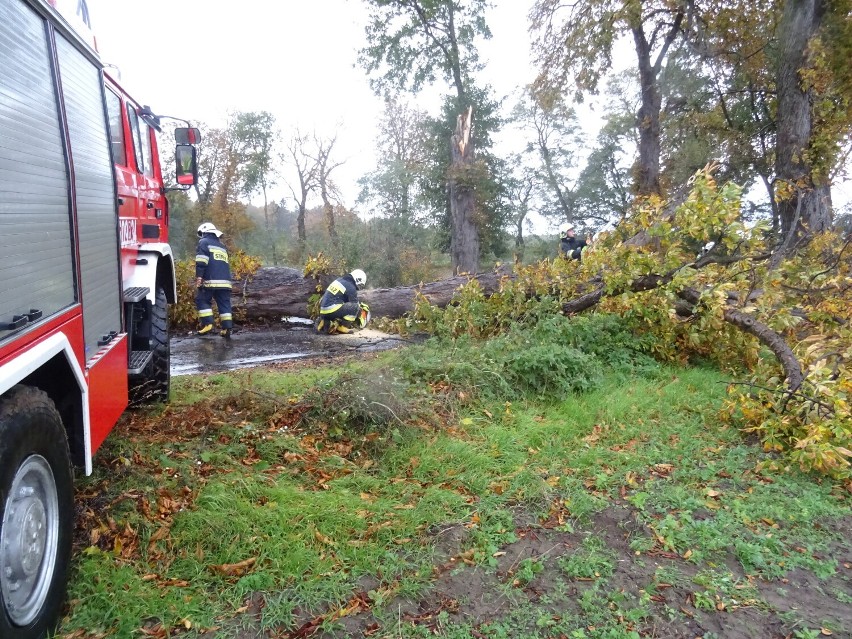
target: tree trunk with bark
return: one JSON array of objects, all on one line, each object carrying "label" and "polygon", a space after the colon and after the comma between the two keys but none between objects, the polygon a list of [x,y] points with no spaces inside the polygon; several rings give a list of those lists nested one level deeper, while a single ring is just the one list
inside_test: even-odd
[{"label": "tree trunk with bark", "polygon": [[813,141],[812,91],[806,88],[801,73],[808,68],[808,46],[819,29],[824,9],[822,0],[787,0],[782,20],[777,77],[777,111],[776,171],[779,182],[791,188],[790,196],[778,197],[783,243],[782,253],[786,252],[811,234],[827,230],[831,223],[831,205],[830,186],[823,180],[815,180],[813,168],[806,157]]},{"label": "tree trunk with bark", "polygon": [[[308,308],[309,298],[315,294],[322,293],[334,277],[329,276],[318,282],[311,278],[305,278],[299,270],[286,267],[264,267],[248,282],[235,282],[232,289],[232,298],[234,309],[243,313],[246,320],[251,322],[262,321],[278,321],[284,316],[309,318]],[[458,289],[472,279],[476,279],[487,296],[499,290],[503,278],[511,276],[511,269],[504,268],[498,271],[479,274],[471,277],[459,276],[415,286],[364,290],[359,295],[359,299],[369,304],[373,316],[396,319],[413,310],[417,295],[422,294],[433,306],[444,307],[449,304]]]},{"label": "tree trunk with bark", "polygon": [[476,200],[474,186],[471,182],[475,157],[471,134],[473,106],[458,116],[456,128],[451,140],[451,164],[448,183],[451,225],[451,254],[453,273],[477,273],[480,248],[479,231],[475,217],[476,211]]},{"label": "tree trunk with bark", "polygon": [[641,27],[633,28],[635,48],[637,54],[641,93],[641,105],[637,115],[637,126],[639,134],[639,155],[635,177],[637,194],[640,196],[661,195],[660,177],[661,131],[660,123],[661,97],[658,86],[657,73],[652,63],[650,46]]}]

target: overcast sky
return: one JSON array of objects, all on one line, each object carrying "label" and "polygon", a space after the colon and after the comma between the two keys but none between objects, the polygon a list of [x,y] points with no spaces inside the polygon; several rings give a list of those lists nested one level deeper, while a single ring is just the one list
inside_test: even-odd
[{"label": "overcast sky", "polygon": [[[274,115],[284,135],[296,127],[328,137],[338,130],[338,158],[346,161],[333,174],[342,191],[344,206],[353,207],[357,196],[356,180],[374,168],[375,125],[382,111],[382,102],[370,90],[364,70],[354,65],[358,49],[364,46],[365,3],[360,0],[150,0],[134,4],[121,0],[88,0],[91,20],[103,60],[120,68],[122,85],[141,103],[150,105],[154,112],[220,126],[233,111],[268,111]],[[479,45],[480,54],[487,66],[482,78],[493,86],[499,98],[512,94],[535,77],[530,58],[527,14],[534,0],[497,0],[486,17],[494,38]],[[593,102],[578,108],[592,142],[597,126]],[[847,204],[852,198],[849,182],[833,189],[836,207]],[[441,103],[435,91],[417,101],[417,107],[434,113]],[[273,198],[289,197],[289,191],[283,184],[273,191]],[[499,150],[520,144],[518,139],[506,136]],[[556,230],[545,225],[533,215],[538,231]],[[442,84],[440,93],[450,91]]]},{"label": "overcast sky", "polygon": [[[154,112],[217,125],[223,124],[229,111],[268,111],[274,115],[284,135],[295,126],[327,136],[339,129],[337,148],[346,163],[336,171],[346,205],[352,207],[357,196],[355,180],[374,167],[373,146],[375,124],[382,111],[382,103],[370,90],[364,70],[355,66],[357,50],[364,46],[365,4],[359,0],[287,0],[279,3],[266,0],[151,0],[135,4],[114,0],[88,0],[92,24],[103,60],[120,68],[122,84],[139,102],[150,105]],[[494,37],[479,48],[487,67],[484,77],[500,96],[508,95],[532,79],[526,17],[533,0],[501,0],[486,18]],[[435,97],[419,102],[417,106],[433,113],[440,103]],[[285,196],[290,192],[280,188],[275,197]]]}]

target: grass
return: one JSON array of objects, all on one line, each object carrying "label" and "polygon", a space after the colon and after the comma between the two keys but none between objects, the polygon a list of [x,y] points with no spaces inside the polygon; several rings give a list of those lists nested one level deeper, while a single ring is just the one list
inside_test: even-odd
[{"label": "grass", "polygon": [[[761,466],[767,456],[715,416],[725,391],[723,376],[711,369],[644,366],[640,372],[598,371],[595,389],[562,397],[509,398],[413,370],[409,354],[383,354],[337,371],[299,368],[298,372],[261,370],[176,380],[170,407],[129,414],[98,456],[94,475],[77,483],[82,512],[68,610],[59,637],[127,637],[176,631],[187,635],[234,636],[243,623],[294,633],[299,627],[338,628],[345,617],[369,611],[390,637],[496,637],[551,637],[633,638],[652,615],[669,614],[677,623],[689,622],[676,606],[654,604],[670,587],[691,594],[695,616],[748,605],[770,610],[754,583],[781,579],[795,568],[823,580],[836,577],[839,567],[830,550],[844,541],[830,523],[850,515],[848,495],[837,484],[799,474],[771,475]],[[524,540],[521,517],[572,542],[574,549],[557,557],[523,557],[515,564],[504,595],[516,600],[486,620],[473,622],[442,610],[427,622],[394,617],[400,600],[427,597],[437,573],[439,528],[455,525],[466,531],[453,555],[457,567],[500,573],[500,553]],[[595,533],[601,514],[616,506],[631,510],[630,528],[604,537]],[[646,581],[634,592],[619,585],[626,561]],[[546,602],[530,602],[524,592],[546,582]],[[424,351],[419,361],[438,372],[440,353]],[[256,618],[243,615],[259,592],[265,604]],[[664,555],[677,560],[654,568],[643,562]],[[338,418],[346,397],[354,397],[347,420]],[[850,595],[841,587],[834,598],[841,602]],[[397,399],[381,397],[391,387]],[[625,548],[613,546],[621,535]]]}]

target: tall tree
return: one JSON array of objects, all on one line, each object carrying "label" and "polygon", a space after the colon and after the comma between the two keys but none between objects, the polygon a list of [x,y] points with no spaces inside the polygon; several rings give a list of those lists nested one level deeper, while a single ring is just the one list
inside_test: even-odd
[{"label": "tall tree", "polygon": [[615,223],[628,215],[633,200],[630,168],[633,161],[633,155],[624,152],[636,140],[633,114],[620,113],[616,111],[608,117],[598,134],[597,140],[577,181],[575,208],[578,218],[597,227]]},{"label": "tall tree", "polygon": [[777,75],[777,117],[776,170],[778,181],[789,190],[778,199],[782,235],[785,246],[790,246],[795,237],[826,230],[831,222],[831,197],[827,176],[815,172],[815,166],[819,159],[811,154],[814,144],[814,115],[812,105],[816,100],[816,89],[807,77],[808,71],[814,67],[810,57],[809,46],[818,33],[825,10],[824,0],[786,0],[780,30]]},{"label": "tall tree", "polygon": [[385,102],[385,109],[378,128],[377,150],[379,155],[377,168],[359,180],[361,190],[359,201],[372,207],[374,214],[397,222],[400,227],[413,223],[418,216],[418,181],[423,172],[426,161],[426,148],[424,143],[426,114],[401,100],[390,99]]},{"label": "tall tree", "polygon": [[263,208],[266,237],[271,249],[271,258],[274,265],[278,265],[278,257],[276,248],[274,216],[270,210],[267,193],[269,187],[275,184],[276,173],[273,161],[273,151],[278,135],[274,116],[267,111],[260,112],[245,112],[237,114],[234,121],[234,131],[237,138],[243,142],[245,149],[245,162],[242,168],[242,189],[244,194],[250,197],[259,190],[263,198]]},{"label": "tall tree", "polygon": [[248,231],[255,225],[245,212],[246,207],[239,199],[243,191],[243,171],[247,158],[245,140],[237,135],[236,124],[239,114],[232,114],[224,128],[205,129],[199,147],[199,182],[197,187],[199,217],[213,222],[232,240],[237,241],[243,233]]},{"label": "tall tree", "polygon": [[561,94],[551,91],[527,91],[513,111],[512,117],[527,135],[528,139],[526,154],[534,163],[535,171],[529,175],[538,184],[542,208],[541,212],[544,216],[569,225],[575,223],[577,214],[575,203],[576,199],[577,177],[576,169],[580,151],[584,146],[578,120],[575,111],[566,102]]},{"label": "tall tree", "polygon": [[590,0],[566,4],[560,0],[537,0],[531,13],[533,29],[537,34],[534,46],[541,71],[535,85],[538,90],[563,92],[573,84],[577,90],[577,97],[582,98],[583,92],[596,92],[601,79],[611,68],[614,45],[620,36],[628,35],[632,38],[641,90],[641,104],[636,116],[636,127],[639,134],[638,160],[635,172],[635,190],[641,196],[661,194],[660,171],[661,101],[660,74],[672,46],[681,35],[687,10],[686,0]]},{"label": "tall tree", "polygon": [[[489,4],[487,0],[365,0],[371,11],[366,33],[369,45],[360,51],[359,61],[372,76],[371,83],[378,94],[401,90],[417,91],[440,78],[454,87],[458,106],[455,117],[460,119],[461,127],[457,134],[452,128],[445,139],[449,142],[451,158],[459,164],[448,173],[447,191],[451,199],[448,207],[452,220],[451,251],[454,271],[476,272],[478,265],[480,243],[476,197],[463,179],[476,159],[476,132],[473,120],[473,104],[469,96],[470,77],[481,68],[475,46],[477,38],[487,38],[491,35],[483,16],[484,10]],[[462,139],[464,148],[458,147]]]},{"label": "tall tree", "polygon": [[525,221],[531,209],[538,178],[535,169],[526,164],[521,154],[514,154],[509,159],[509,166],[513,168],[511,174],[505,179],[506,195],[509,207],[513,214],[514,231],[515,259],[519,261],[523,261],[525,245],[524,232]]},{"label": "tall tree", "polygon": [[451,201],[447,194],[448,186],[455,179],[461,187],[472,189],[475,199],[475,216],[468,220],[475,225],[482,254],[502,255],[505,251],[504,240],[504,229],[508,213],[506,209],[503,188],[503,177],[506,173],[505,163],[492,152],[492,133],[502,126],[498,103],[490,98],[490,91],[471,84],[469,95],[479,114],[471,133],[475,139],[476,155],[469,164],[454,166],[446,140],[446,131],[454,132],[458,123],[459,103],[454,95],[446,95],[440,115],[427,118],[425,143],[428,149],[426,163],[420,184],[425,199],[431,207],[439,235],[439,248],[453,252]]},{"label": "tall tree", "polygon": [[387,100],[378,129],[378,163],[376,169],[359,180],[361,190],[358,201],[369,209],[371,221],[369,226],[378,260],[371,267],[371,280],[379,286],[399,286],[407,266],[403,260],[414,261],[416,256],[422,256],[427,248],[423,244],[423,227],[429,224],[429,207],[423,196],[422,179],[427,164],[426,133],[426,114],[401,100]]},{"label": "tall tree", "polygon": [[746,87],[752,100],[755,121],[761,120],[767,133],[759,142],[766,150],[761,176],[767,184],[779,226],[783,254],[831,223],[830,183],[841,157],[841,148],[852,132],[852,113],[849,97],[852,92],[852,69],[848,62],[852,53],[852,3],[848,0],[771,0],[757,5],[741,0],[728,3],[709,3],[696,15],[689,40],[704,57],[712,62],[726,81],[719,93],[724,110],[729,114],[731,96]]}]

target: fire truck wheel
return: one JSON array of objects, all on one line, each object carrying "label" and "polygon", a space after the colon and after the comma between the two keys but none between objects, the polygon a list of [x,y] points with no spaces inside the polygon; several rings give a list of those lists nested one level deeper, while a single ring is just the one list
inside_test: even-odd
[{"label": "fire truck wheel", "polygon": [[153,352],[153,357],[150,372],[147,377],[134,382],[130,389],[130,402],[135,405],[159,401],[164,402],[168,400],[170,389],[170,355],[168,309],[164,287],[158,286],[156,292],[155,303],[152,307],[150,348]]},{"label": "fire truck wheel", "polygon": [[170,359],[169,326],[167,301],[165,291],[162,286],[158,286],[156,294],[156,303],[153,308],[151,346],[153,350],[153,367],[152,380],[154,384],[154,399],[164,402],[168,400],[170,388]]},{"label": "fire truck wheel", "polygon": [[60,417],[51,399],[42,390],[18,385],[0,401],[0,637],[7,639],[39,639],[47,635],[57,622],[65,594],[67,573],[71,554],[74,510],[73,505],[73,480],[66,434]]}]

